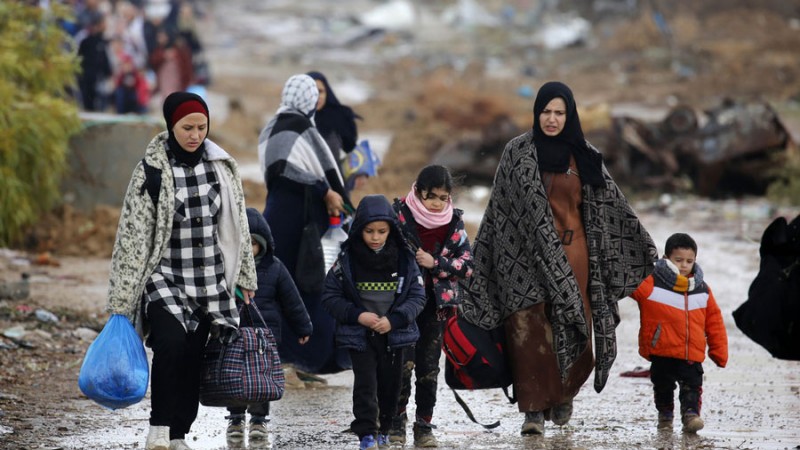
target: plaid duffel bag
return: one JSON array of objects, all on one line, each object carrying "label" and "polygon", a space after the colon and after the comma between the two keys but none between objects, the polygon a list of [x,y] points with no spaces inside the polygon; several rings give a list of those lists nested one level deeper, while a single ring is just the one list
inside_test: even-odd
[{"label": "plaid duffel bag", "polygon": [[[241,324],[239,330],[239,338],[227,345],[219,343],[219,339],[210,339],[205,348],[202,365],[202,375],[200,387],[200,403],[205,406],[220,407],[233,407],[281,399],[284,392],[285,380],[274,336],[255,305],[242,305],[240,310]],[[264,327],[254,327],[250,311],[255,311]],[[250,321],[245,325],[245,315]]]}]

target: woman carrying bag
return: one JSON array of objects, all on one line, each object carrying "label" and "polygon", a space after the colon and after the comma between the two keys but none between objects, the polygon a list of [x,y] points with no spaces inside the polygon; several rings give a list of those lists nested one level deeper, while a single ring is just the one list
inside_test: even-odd
[{"label": "woman carrying bag", "polygon": [[[336,349],[333,341],[335,322],[321,307],[321,287],[325,275],[319,238],[327,230],[330,216],[337,216],[352,209],[337,165],[327,145],[315,126],[314,119],[319,93],[316,83],[309,75],[301,74],[290,77],[284,85],[280,106],[259,136],[258,153],[268,193],[264,214],[276,241],[275,255],[284,262],[300,292],[313,324],[314,333],[306,345],[302,346],[286,322],[281,325],[282,338],[278,347],[282,363],[293,365],[299,370],[318,374],[333,373],[350,368],[350,360],[346,351]],[[318,257],[306,258],[316,248]]]},{"label": "woman carrying bag", "polygon": [[223,343],[236,339],[239,319],[233,293],[238,285],[246,302],[250,302],[257,285],[242,186],[236,163],[230,155],[207,138],[209,127],[209,108],[200,96],[184,92],[174,92],[165,99],[163,110],[168,130],[154,137],[148,146],[144,158],[135,168],[124,200],[112,258],[107,309],[112,313],[125,315],[134,325],[143,327],[149,346],[153,349],[150,427],[145,446],[146,450],[189,449],[184,439],[197,415],[203,350],[211,330]]}]

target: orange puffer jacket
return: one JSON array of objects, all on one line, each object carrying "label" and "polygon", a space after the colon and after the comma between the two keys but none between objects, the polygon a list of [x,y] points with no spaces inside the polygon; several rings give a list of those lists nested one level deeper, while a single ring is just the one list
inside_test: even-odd
[{"label": "orange puffer jacket", "polygon": [[667,357],[697,362],[704,362],[707,343],[709,348],[709,357],[720,367],[725,367],[728,357],[727,335],[721,312],[710,289],[706,283],[690,292],[686,292],[685,283],[681,293],[680,288],[663,285],[650,274],[631,296],[639,305],[640,313],[639,352],[641,356],[648,360],[653,356]]}]

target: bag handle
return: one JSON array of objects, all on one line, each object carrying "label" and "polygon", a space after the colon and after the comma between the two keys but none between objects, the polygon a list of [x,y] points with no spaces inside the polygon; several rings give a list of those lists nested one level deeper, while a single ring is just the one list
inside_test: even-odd
[{"label": "bag handle", "polygon": [[251,327],[256,327],[254,322],[250,311],[251,309],[255,311],[257,316],[260,320],[264,327],[265,328],[269,328],[265,320],[260,312],[259,308],[251,301],[250,304],[243,303],[241,307],[240,306],[239,314],[241,318],[243,316],[243,312],[247,311],[247,315]]},{"label": "bag handle", "polygon": [[458,395],[457,391],[451,388],[451,389],[458,404],[460,405],[471,421],[481,426],[485,429],[490,430],[496,428],[500,426],[500,421],[498,420],[490,424],[484,424],[477,421],[472,412],[463,399]]},{"label": "bag handle", "polygon": [[[501,424],[499,420],[489,424],[485,424],[478,422],[471,410],[463,399],[459,395],[455,389],[450,388],[453,393],[455,398],[457,402],[462,408],[470,420],[475,423],[481,426],[485,429],[490,430],[496,428]],[[516,402],[515,396],[509,395],[508,387],[503,387],[502,390],[508,400],[512,404]]]}]

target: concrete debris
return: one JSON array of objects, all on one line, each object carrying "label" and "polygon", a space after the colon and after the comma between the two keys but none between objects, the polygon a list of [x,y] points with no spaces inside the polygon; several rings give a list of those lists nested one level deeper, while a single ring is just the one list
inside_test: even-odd
[{"label": "concrete debris", "polygon": [[555,17],[547,22],[536,35],[536,41],[547,50],[554,50],[579,45],[585,44],[590,36],[591,30],[591,24],[586,19],[575,16],[565,15]]},{"label": "concrete debris", "polygon": [[403,30],[410,29],[416,24],[416,14],[413,6],[411,2],[406,0],[393,0],[365,12],[358,17],[362,24],[368,27],[391,30]]},{"label": "concrete debris", "polygon": [[37,320],[47,323],[55,323],[59,322],[59,318],[51,312],[44,309],[37,309],[34,313]]},{"label": "concrete debris", "polygon": [[22,273],[20,281],[0,281],[0,299],[22,300],[28,298],[30,294],[30,290],[29,273]]}]

